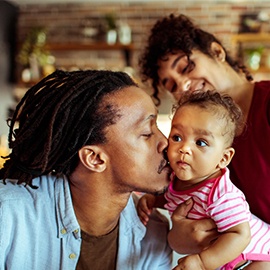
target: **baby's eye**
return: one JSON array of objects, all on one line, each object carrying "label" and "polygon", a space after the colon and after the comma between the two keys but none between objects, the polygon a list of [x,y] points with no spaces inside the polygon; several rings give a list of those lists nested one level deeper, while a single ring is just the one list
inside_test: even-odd
[{"label": "baby's eye", "polygon": [[173,141],[180,142],[181,141],[181,137],[177,135],[174,135],[171,137]]},{"label": "baby's eye", "polygon": [[208,145],[207,142],[206,142],[203,140],[197,140],[196,143],[198,146],[203,147],[204,147]]}]

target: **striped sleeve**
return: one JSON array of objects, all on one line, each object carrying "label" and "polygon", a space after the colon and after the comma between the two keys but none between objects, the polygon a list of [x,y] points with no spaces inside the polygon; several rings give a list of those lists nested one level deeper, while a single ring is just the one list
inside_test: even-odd
[{"label": "striped sleeve", "polygon": [[211,204],[208,207],[207,211],[209,215],[215,222],[217,226],[219,232],[225,231],[232,227],[244,222],[249,222],[250,218],[250,214],[249,207],[244,196],[242,192],[235,187],[230,181],[226,180],[226,176],[221,179],[216,187],[213,195]]}]

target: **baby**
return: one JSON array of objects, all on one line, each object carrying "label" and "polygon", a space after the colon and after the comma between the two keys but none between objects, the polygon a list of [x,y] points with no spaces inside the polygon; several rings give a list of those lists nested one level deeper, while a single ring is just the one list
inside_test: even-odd
[{"label": "baby", "polygon": [[194,204],[187,217],[191,219],[198,219],[211,218],[215,222],[220,235],[213,243],[198,254],[192,254],[179,259],[178,264],[175,269],[188,269],[192,270],[219,269],[225,270],[234,269],[251,269],[270,270],[270,226],[250,213],[248,204],[243,193],[230,182],[228,166],[235,152],[232,146],[234,138],[242,127],[242,112],[229,96],[222,96],[216,91],[196,91],[184,93],[175,109],[169,138],[168,157],[173,172],[171,176],[171,182],[165,195],[155,196],[146,193],[140,200],[138,206],[138,213],[142,222],[146,225],[153,207],[165,207],[172,214],[178,205],[192,198]]}]

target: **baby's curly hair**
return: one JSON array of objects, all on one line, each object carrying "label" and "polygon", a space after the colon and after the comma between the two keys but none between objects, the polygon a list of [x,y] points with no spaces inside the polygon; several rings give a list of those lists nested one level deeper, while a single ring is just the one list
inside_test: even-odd
[{"label": "baby's curly hair", "polygon": [[174,114],[179,108],[186,106],[197,106],[201,108],[211,112],[224,122],[224,130],[223,135],[226,136],[226,139],[228,146],[231,146],[235,137],[241,132],[244,125],[243,116],[242,112],[240,108],[233,100],[229,95],[222,95],[218,92],[213,90],[204,91],[200,90],[194,91],[188,91],[183,93],[177,104],[173,106],[173,110]]},{"label": "baby's curly hair", "polygon": [[241,70],[245,73],[247,80],[251,81],[252,77],[245,66],[241,65],[237,61],[233,60],[221,43],[214,35],[203,30],[197,26],[186,16],[182,14],[177,16],[172,14],[157,21],[151,30],[147,45],[139,58],[139,65],[143,83],[150,79],[154,91],[153,96],[156,100],[156,104],[160,105],[159,93],[158,60],[166,60],[169,53],[176,53],[180,51],[184,52],[189,57],[194,49],[198,50],[212,58],[211,47],[212,42],[216,42],[222,46],[226,54],[226,60],[231,67],[237,72]]}]

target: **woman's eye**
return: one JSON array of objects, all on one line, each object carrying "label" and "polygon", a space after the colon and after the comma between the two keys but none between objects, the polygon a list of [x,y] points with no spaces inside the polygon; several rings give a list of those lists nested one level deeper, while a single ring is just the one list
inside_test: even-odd
[{"label": "woman's eye", "polygon": [[192,71],[194,69],[195,65],[195,64],[192,60],[191,61],[189,57],[187,57],[187,64],[183,70],[182,72],[184,73],[188,73]]},{"label": "woman's eye", "polygon": [[203,147],[207,146],[208,145],[205,141],[201,140],[197,140],[196,143],[198,146]]},{"label": "woman's eye", "polygon": [[172,93],[176,92],[177,88],[177,84],[176,86],[175,82],[170,90],[171,94]]}]

